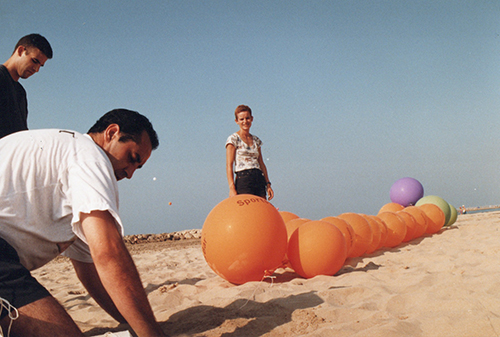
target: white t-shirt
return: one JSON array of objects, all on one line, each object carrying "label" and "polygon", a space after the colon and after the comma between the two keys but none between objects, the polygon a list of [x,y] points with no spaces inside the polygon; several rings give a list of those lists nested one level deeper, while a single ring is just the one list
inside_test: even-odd
[{"label": "white t-shirt", "polygon": [[0,237],[6,240],[18,253],[21,262],[27,269],[32,270],[40,267],[54,258],[69,245],[64,255],[83,262],[92,262],[84,234],[81,226],[80,213],[89,213],[94,210],[107,210],[114,218],[118,229],[123,236],[123,227],[118,212],[118,186],[110,160],[105,153],[92,139],[89,135],[83,135],[77,132],[51,129],[52,130],[34,130],[18,132],[0,139]]},{"label": "white t-shirt", "polygon": [[226,142],[226,148],[228,144],[232,144],[236,148],[235,163],[235,172],[251,169],[261,169],[258,161],[259,157],[259,149],[262,145],[262,141],[256,136],[252,135],[253,139],[253,143],[252,146],[247,145],[240,137],[237,132],[229,136]]}]

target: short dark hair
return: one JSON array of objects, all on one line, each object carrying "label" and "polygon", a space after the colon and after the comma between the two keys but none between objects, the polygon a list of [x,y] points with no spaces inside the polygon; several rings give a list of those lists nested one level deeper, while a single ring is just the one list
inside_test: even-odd
[{"label": "short dark hair", "polygon": [[116,124],[120,126],[120,132],[124,135],[118,140],[124,142],[130,139],[140,144],[141,137],[144,131],[146,131],[149,137],[153,151],[159,146],[159,142],[157,134],[149,120],[138,112],[126,109],[115,109],[108,112],[99,119],[88,131],[88,134],[104,132],[109,125]]},{"label": "short dark hair", "polygon": [[53,52],[49,42],[46,38],[39,34],[30,34],[23,37],[19,40],[14,49],[14,54],[19,46],[23,46],[26,48],[30,47],[34,47],[38,49],[50,60],[53,56]]}]

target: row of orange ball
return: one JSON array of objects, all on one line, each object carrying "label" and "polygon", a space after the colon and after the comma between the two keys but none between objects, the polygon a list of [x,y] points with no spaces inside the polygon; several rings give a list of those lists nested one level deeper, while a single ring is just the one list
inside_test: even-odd
[{"label": "row of orange ball", "polygon": [[331,216],[315,221],[303,218],[293,213],[284,211],[279,212],[285,223],[288,237],[288,248],[284,263],[302,277],[309,278],[319,275],[333,275],[339,271],[345,263],[345,259],[363,256],[384,248],[390,249],[425,235],[431,235],[437,233],[445,224],[445,215],[441,208],[434,204],[427,204],[404,207],[396,203],[388,203],[381,208],[376,216],[354,213],[344,213],[335,217]]}]

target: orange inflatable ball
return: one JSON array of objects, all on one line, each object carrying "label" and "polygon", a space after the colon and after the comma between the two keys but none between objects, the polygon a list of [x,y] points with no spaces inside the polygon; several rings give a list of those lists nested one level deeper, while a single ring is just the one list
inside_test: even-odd
[{"label": "orange inflatable ball", "polygon": [[445,214],[440,207],[434,204],[423,204],[418,207],[424,212],[427,217],[428,226],[426,230],[426,234],[432,234],[436,233],[444,226],[446,219]]},{"label": "orange inflatable ball", "polygon": [[378,224],[381,236],[380,239],[377,249],[377,250],[382,248],[383,247],[384,247],[387,237],[388,230],[386,225],[383,220],[376,216],[370,215],[367,216],[371,218]]},{"label": "orange inflatable ball", "polygon": [[214,272],[231,283],[240,284],[251,281],[260,281],[264,276],[269,275],[281,265],[287,249],[287,233],[283,219],[275,207],[263,198],[246,194],[241,194],[224,200],[214,207],[207,216],[202,229],[202,237],[201,241],[203,254],[208,264]]},{"label": "orange inflatable ball", "polygon": [[[285,223],[285,225],[287,233],[287,242],[288,242],[291,236],[296,229],[301,225],[307,222],[311,221],[311,220],[303,218],[295,218]],[[287,254],[286,253],[282,265],[291,268],[291,264],[289,262]]]},{"label": "orange inflatable ball", "polygon": [[447,202],[442,198],[438,196],[432,195],[428,195],[418,200],[415,206],[420,206],[424,204],[434,204],[441,208],[445,215],[445,224],[450,220],[451,214],[450,204]]},{"label": "orange inflatable ball", "polygon": [[395,212],[404,220],[407,229],[405,237],[402,242],[408,242],[412,240],[415,232],[417,228],[417,224],[415,218],[409,213],[402,211]]},{"label": "orange inflatable ball", "polygon": [[367,215],[361,214],[369,223],[372,230],[372,232],[373,236],[372,241],[368,246],[366,253],[366,254],[370,254],[377,250],[379,248],[379,244],[381,239],[381,230],[378,223],[374,219]]},{"label": "orange inflatable ball", "polygon": [[428,224],[427,223],[427,218],[425,214],[419,207],[415,206],[408,206],[402,211],[411,214],[415,220],[417,227],[416,225],[415,231],[413,234],[413,239],[420,237],[426,232]]},{"label": "orange inflatable ball", "polygon": [[296,273],[305,278],[311,278],[318,275],[326,275],[331,276],[338,272],[342,267],[346,258],[346,245],[344,237],[341,231],[331,223],[324,221],[310,221],[303,224],[296,229],[292,235],[289,242],[287,254],[291,265]]},{"label": "orange inflatable ball", "polygon": [[406,235],[406,230],[407,232],[405,221],[397,214],[393,212],[383,212],[379,214],[378,213],[378,217],[382,219],[386,225],[388,232],[387,238],[384,246],[389,248],[393,248],[401,244]]},{"label": "orange inflatable ball", "polygon": [[343,213],[337,217],[344,220],[351,226],[355,233],[354,245],[351,251],[348,255],[348,257],[358,257],[366,253],[368,246],[372,243],[373,235],[371,227],[367,220],[359,214],[353,213]]},{"label": "orange inflatable ball", "polygon": [[279,213],[283,219],[285,224],[289,221],[293,219],[299,218],[300,217],[295,214],[290,212],[284,211],[279,211]]},{"label": "orange inflatable ball", "polygon": [[396,212],[401,210],[405,207],[397,203],[391,202],[392,203],[388,203],[381,207],[381,208],[378,213],[379,214],[383,212]]},{"label": "orange inflatable ball", "polygon": [[306,222],[311,221],[310,219],[300,218],[294,218],[296,219],[292,219],[286,222],[285,225],[287,233],[287,238],[289,241],[289,239],[295,230],[301,225]]},{"label": "orange inflatable ball", "polygon": [[327,217],[322,219],[321,220],[321,221],[325,221],[330,223],[337,227],[342,233],[346,242],[346,255],[348,256],[350,253],[353,247],[355,238],[355,233],[352,227],[344,220],[337,217]]}]

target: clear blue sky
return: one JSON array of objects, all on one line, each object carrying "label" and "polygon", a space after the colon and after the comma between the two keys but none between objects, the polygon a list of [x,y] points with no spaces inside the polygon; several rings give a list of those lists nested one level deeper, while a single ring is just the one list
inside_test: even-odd
[{"label": "clear blue sky", "polygon": [[119,183],[121,211],[127,234],[168,232],[201,227],[210,209],[228,196],[224,146],[227,136],[238,130],[233,113],[237,104],[248,104],[255,114],[252,132],[263,140],[263,154],[276,195],[272,203],[279,208],[313,220],[348,212],[375,214],[382,205],[389,202],[389,189],[398,178],[413,177],[423,184],[426,195],[439,195],[456,207],[500,204],[500,5],[499,1],[214,1],[137,1],[125,0],[75,1],[0,0],[0,63],[6,61],[19,37],[36,31],[49,39],[55,55],[36,76],[21,81],[28,93],[30,128],[65,128],[85,132],[104,113],[118,106],[136,110],[149,117],[160,136],[160,147],[132,180]]}]

